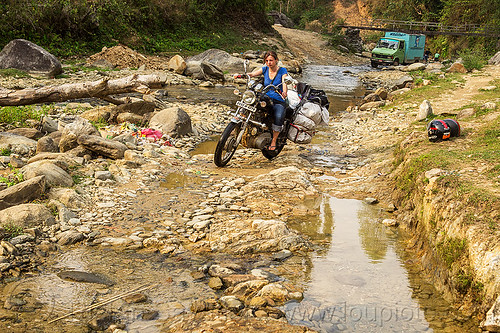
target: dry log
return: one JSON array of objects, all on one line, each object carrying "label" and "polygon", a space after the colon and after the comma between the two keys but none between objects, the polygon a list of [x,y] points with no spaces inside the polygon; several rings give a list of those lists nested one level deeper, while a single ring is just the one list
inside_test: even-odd
[{"label": "dry log", "polygon": [[97,81],[68,84],[56,86],[49,86],[37,88],[29,88],[20,90],[0,89],[0,106],[16,106],[43,103],[60,102],[73,99],[86,98],[104,98],[109,95],[133,92],[147,93],[149,89],[160,88],[166,84],[167,76],[160,73],[159,74],[141,75],[132,75],[127,77],[110,80],[111,79],[105,79]]}]

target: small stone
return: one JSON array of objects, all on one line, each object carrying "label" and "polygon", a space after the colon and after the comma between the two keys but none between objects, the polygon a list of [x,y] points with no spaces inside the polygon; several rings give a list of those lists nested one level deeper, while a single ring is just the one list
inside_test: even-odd
[{"label": "small stone", "polygon": [[223,283],[220,277],[211,277],[208,283],[208,286],[213,289],[218,290],[222,288],[223,287]]},{"label": "small stone", "polygon": [[267,301],[264,297],[256,296],[251,299],[248,305],[252,308],[259,308],[263,307],[267,305]]},{"label": "small stone", "polygon": [[147,296],[141,293],[137,293],[132,295],[131,295],[124,298],[124,301],[129,304],[145,302],[147,301]]},{"label": "small stone", "polygon": [[201,271],[193,271],[190,273],[193,279],[195,280],[199,280],[204,279],[206,275]]},{"label": "small stone", "polygon": [[236,313],[240,310],[244,308],[244,304],[235,296],[224,296],[220,298],[220,302],[223,307],[227,309]]},{"label": "small stone", "polygon": [[292,256],[293,255],[291,251],[287,250],[283,250],[277,253],[273,254],[272,259],[276,261],[283,261]]},{"label": "small stone", "polygon": [[256,311],[255,312],[255,317],[261,318],[262,317],[267,317],[268,315],[266,311],[262,310],[258,310]]},{"label": "small stone", "polygon": [[141,314],[141,318],[144,320],[153,320],[157,318],[159,314],[159,312],[155,310],[151,310],[153,311],[148,311],[144,312]]},{"label": "small stone", "polygon": [[88,324],[89,327],[94,330],[99,331],[103,331],[107,329],[110,325],[114,323],[115,320],[113,316],[108,314],[104,314],[91,320]]},{"label": "small stone", "polygon": [[398,226],[398,222],[396,220],[392,219],[384,219],[382,222],[384,225],[392,227],[396,227]]},{"label": "small stone", "polygon": [[363,200],[368,204],[373,205],[378,203],[379,202],[378,199],[370,197],[368,197]]}]

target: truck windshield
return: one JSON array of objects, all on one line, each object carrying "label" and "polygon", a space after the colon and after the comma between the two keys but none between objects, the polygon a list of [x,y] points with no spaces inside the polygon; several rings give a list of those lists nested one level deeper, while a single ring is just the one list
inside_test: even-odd
[{"label": "truck windshield", "polygon": [[395,40],[385,39],[380,39],[377,45],[378,48],[396,49],[398,48],[398,46],[399,42]]}]

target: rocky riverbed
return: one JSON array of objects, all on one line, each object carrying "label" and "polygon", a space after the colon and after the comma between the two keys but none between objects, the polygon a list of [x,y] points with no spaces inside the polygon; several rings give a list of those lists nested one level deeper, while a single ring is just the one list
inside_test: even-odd
[{"label": "rocky riverbed", "polygon": [[[317,198],[325,193],[335,196],[364,199],[392,215],[385,223],[395,225],[399,220],[397,208],[384,184],[390,181],[392,149],[409,133],[420,111],[417,103],[391,105],[391,95],[408,92],[414,80],[404,70],[364,74],[376,96],[367,97],[362,104],[333,116],[328,127],[321,129],[311,145],[288,144],[276,160],[269,161],[256,150],[239,149],[227,168],[214,167],[211,154],[192,154],[196,147],[222,131],[228,118],[229,107],[215,101],[191,103],[180,96],[167,102],[168,88],[143,96],[128,96],[139,111],[150,106],[156,112],[167,109],[189,116],[192,131],[184,135],[175,132],[157,137],[142,132],[146,127],[131,125],[126,121],[96,130],[87,119],[97,120],[104,114],[118,116],[127,112],[94,100],[56,104],[40,124],[45,132],[60,133],[37,138],[37,131],[4,124],[0,143],[12,153],[1,158],[3,176],[10,176],[14,167],[24,174],[25,181],[0,191],[3,207],[0,224],[4,225],[0,269],[4,285],[0,327],[15,332],[77,332],[98,331],[123,332],[220,330],[229,332],[250,330],[308,332],[309,328],[289,325],[280,306],[286,303],[301,301],[312,255],[322,244],[293,229],[289,221],[320,215],[320,210],[305,204],[306,199]],[[203,81],[165,71],[170,86],[191,87]],[[18,89],[48,83],[30,78],[5,80],[1,86]],[[97,71],[72,73],[64,82],[93,81],[104,74]],[[112,77],[137,73],[131,69],[103,73]],[[226,83],[218,89],[232,89],[236,83]],[[72,310],[79,313],[55,321]],[[50,151],[51,143],[58,151]],[[155,72],[146,68],[140,72]]]}]

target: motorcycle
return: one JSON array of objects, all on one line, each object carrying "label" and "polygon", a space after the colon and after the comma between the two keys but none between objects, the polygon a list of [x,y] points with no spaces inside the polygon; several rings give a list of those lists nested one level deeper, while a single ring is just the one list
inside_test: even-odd
[{"label": "motorcycle", "polygon": [[[263,79],[257,80],[251,79],[247,72],[248,61],[244,61],[244,66],[246,81],[246,90],[242,93],[235,89],[235,94],[241,96],[241,100],[235,102],[237,107],[233,114],[230,122],[223,132],[217,144],[214,154],[214,163],[219,167],[224,167],[231,159],[240,144],[244,147],[251,148],[260,149],[263,155],[270,160],[276,157],[282,150],[286,144],[287,140],[287,134],[290,128],[296,108],[291,107],[287,102],[285,119],[283,128],[277,139],[275,150],[270,150],[267,148],[271,142],[272,138],[273,106],[273,100],[265,94],[272,89],[279,91],[280,87],[283,83],[276,85],[271,84],[267,86],[263,86]],[[285,76],[284,83],[288,85],[296,83],[296,81],[289,76]]]}]

